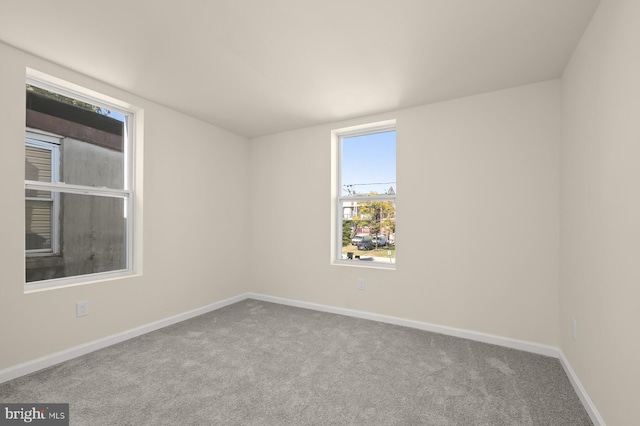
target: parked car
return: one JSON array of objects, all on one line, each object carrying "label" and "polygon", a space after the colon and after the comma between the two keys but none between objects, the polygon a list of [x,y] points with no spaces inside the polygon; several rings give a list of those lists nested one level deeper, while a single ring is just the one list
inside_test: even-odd
[{"label": "parked car", "polygon": [[363,243],[367,243],[371,244],[372,238],[370,234],[356,234],[352,239],[352,243],[354,246],[358,246]]},{"label": "parked car", "polygon": [[375,246],[382,247],[386,246],[387,243],[387,239],[385,235],[380,235],[382,234],[373,236],[372,240],[372,244]]},{"label": "parked car", "polygon": [[370,238],[368,239],[364,239],[357,245],[357,249],[360,250],[364,251],[367,250],[371,250],[375,247],[371,239]]}]

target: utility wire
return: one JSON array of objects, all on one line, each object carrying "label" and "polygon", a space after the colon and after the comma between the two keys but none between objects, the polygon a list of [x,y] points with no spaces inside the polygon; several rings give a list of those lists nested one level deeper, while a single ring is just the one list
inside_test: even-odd
[{"label": "utility wire", "polygon": [[368,183],[346,184],[342,186],[345,187],[345,191],[350,195],[356,195],[357,193],[354,188],[356,186],[361,186],[382,185],[391,185],[397,183],[395,182],[379,182],[377,183]]}]

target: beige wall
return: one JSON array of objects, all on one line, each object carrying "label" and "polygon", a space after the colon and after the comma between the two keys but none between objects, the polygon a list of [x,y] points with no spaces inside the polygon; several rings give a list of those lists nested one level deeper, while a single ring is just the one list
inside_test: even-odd
[{"label": "beige wall", "polygon": [[[3,198],[0,213],[0,341],[0,369],[11,366],[225,299],[248,290],[246,260],[233,253],[244,250],[248,236],[248,141],[225,131],[63,69],[0,43],[0,94],[0,140],[3,148],[0,157],[0,190]],[[30,67],[142,107],[144,111],[144,165],[143,230],[144,242],[143,275],[109,282],[24,294],[24,194],[23,185],[24,173],[25,67]],[[75,318],[75,303],[79,300],[90,300],[90,316]]]},{"label": "beige wall", "polygon": [[[556,80],[370,117],[258,138],[251,141],[251,208],[252,290],[270,295],[383,314],[555,346],[558,346],[559,208],[560,83]],[[397,119],[397,174],[398,186],[397,271],[330,266],[330,129],[393,118]],[[364,277],[368,288],[363,293],[357,290],[358,277]]]},{"label": "beige wall", "polygon": [[[561,239],[561,347],[608,426],[638,424],[638,384],[640,380],[640,344],[638,328],[640,319],[640,147],[640,2],[633,0],[603,0],[562,78],[563,104]],[[577,320],[577,339],[572,341],[569,331],[572,318]]]},{"label": "beige wall", "polygon": [[[638,335],[640,288],[640,199],[637,188],[640,177],[640,58],[636,41],[640,39],[640,2],[633,0],[603,0],[560,82],[551,81],[374,116],[258,138],[251,142],[147,101],[122,92],[0,44],[0,141],[0,186],[3,196],[0,226],[0,342],[0,369],[192,309],[247,291],[389,315],[560,347],[608,425],[630,425],[636,421],[635,398],[640,377]],[[145,120],[144,195],[144,274],[140,277],[24,295],[23,280],[23,234],[23,189],[24,79],[26,65],[144,107]],[[330,266],[330,129],[394,118],[398,120],[398,262],[396,271]],[[91,315],[76,319],[75,301],[90,300]],[[571,319],[578,321],[578,339],[570,339]],[[367,291],[357,291],[358,277],[366,278]]]}]

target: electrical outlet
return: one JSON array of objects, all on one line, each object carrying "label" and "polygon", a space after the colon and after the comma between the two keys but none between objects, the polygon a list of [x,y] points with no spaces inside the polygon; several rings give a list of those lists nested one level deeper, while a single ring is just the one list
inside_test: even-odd
[{"label": "electrical outlet", "polygon": [[366,283],[364,278],[359,278],[358,281],[358,290],[361,291],[365,291],[366,287]]},{"label": "electrical outlet", "polygon": [[78,301],[76,304],[76,313],[77,317],[79,317],[89,315],[89,301]]},{"label": "electrical outlet", "polygon": [[577,338],[577,321],[574,319],[572,319],[571,326],[571,336],[573,340],[576,340]]}]

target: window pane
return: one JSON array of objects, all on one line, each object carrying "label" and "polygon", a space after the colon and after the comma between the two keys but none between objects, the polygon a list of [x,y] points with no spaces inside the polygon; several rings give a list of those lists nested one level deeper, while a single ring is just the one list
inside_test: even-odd
[{"label": "window pane", "polygon": [[63,193],[58,193],[60,202],[59,225],[60,253],[55,257],[27,257],[26,282],[51,279],[127,269],[125,200],[121,198]]},{"label": "window pane", "polygon": [[52,248],[52,209],[53,203],[50,201],[42,201],[26,200],[25,207],[26,250],[33,251],[33,250],[50,251]]},{"label": "window pane", "polygon": [[341,175],[342,191],[341,196],[395,194],[397,193],[396,182],[396,131],[384,132],[343,138],[341,145]]},{"label": "window pane", "polygon": [[[69,184],[117,189],[124,189],[125,116],[101,107],[27,84],[26,89],[26,125],[28,129],[37,129],[60,137],[59,154],[59,181]],[[40,163],[36,163],[37,155],[44,156],[43,149],[34,148],[27,146],[27,155],[26,179],[46,181],[46,172],[43,168],[47,158],[41,158]],[[49,151],[49,181],[51,181],[51,155]]]},{"label": "window pane", "polygon": [[372,262],[395,263],[395,234],[396,214],[395,203],[391,201],[373,201],[355,202],[345,201],[341,202],[342,220],[342,259],[349,259]]}]

